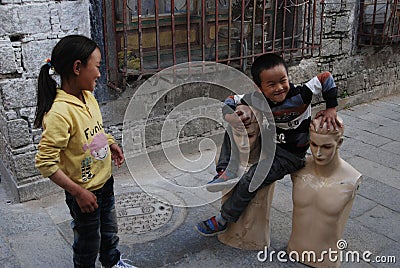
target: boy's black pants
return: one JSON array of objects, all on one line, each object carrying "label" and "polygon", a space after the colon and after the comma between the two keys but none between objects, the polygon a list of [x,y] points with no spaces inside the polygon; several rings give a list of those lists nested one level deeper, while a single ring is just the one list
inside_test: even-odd
[{"label": "boy's black pants", "polygon": [[[264,159],[250,167],[249,171],[243,175],[234,188],[232,194],[224,203],[221,208],[221,215],[229,222],[236,222],[244,211],[249,203],[256,194],[259,189],[272,183],[277,180],[282,179],[285,175],[290,174],[304,167],[305,163],[305,154],[299,155],[294,154],[284,149],[277,145],[271,167],[268,171],[267,167],[270,162],[268,159]],[[224,141],[221,150],[220,156],[217,165],[217,171],[221,169],[227,169],[233,172],[237,171],[237,163],[230,163],[231,155],[231,145],[228,133],[226,132],[224,137]],[[261,186],[256,190],[252,192],[249,191],[249,185],[255,173],[256,169],[260,165],[257,171],[257,177],[260,173],[264,177]],[[231,157],[234,159],[238,157]]]}]

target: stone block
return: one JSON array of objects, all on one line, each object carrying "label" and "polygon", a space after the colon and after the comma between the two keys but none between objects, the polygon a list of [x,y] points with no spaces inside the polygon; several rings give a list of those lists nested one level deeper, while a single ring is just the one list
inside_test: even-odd
[{"label": "stone block", "polygon": [[350,54],[350,53],[352,49],[353,44],[352,43],[352,39],[347,37],[346,38],[342,38],[341,41],[341,49],[343,54]]},{"label": "stone block", "polygon": [[12,170],[15,177],[18,185],[24,184],[24,182],[28,181],[29,183],[30,179],[27,180],[26,178],[29,178],[39,174],[38,170],[35,167],[35,158],[36,152],[32,152],[30,153],[23,154],[21,155],[17,155],[12,157],[14,164],[13,170]]},{"label": "stone block", "polygon": [[30,144],[26,146],[25,146],[15,149],[11,149],[10,151],[12,155],[16,155],[23,154],[31,152],[36,152],[36,148],[35,145],[31,144]]},{"label": "stone block", "polygon": [[39,75],[40,69],[45,63],[44,60],[51,57],[51,53],[53,48],[58,40],[56,39],[45,39],[47,40],[35,41],[28,42],[22,44],[22,53],[24,64],[25,69],[27,74],[36,78]]},{"label": "stone block", "polygon": [[321,49],[321,55],[322,57],[326,57],[331,56],[338,55],[341,53],[340,50],[340,39],[325,39],[322,41],[323,45]]},{"label": "stone block", "polygon": [[34,199],[38,199],[53,193],[59,192],[61,188],[50,180],[46,178],[39,176],[34,176],[36,177],[31,177],[25,180],[24,184],[20,183],[17,188],[18,193],[19,201],[22,202],[28,201]]},{"label": "stone block", "polygon": [[49,18],[50,16],[49,8],[47,3],[39,3],[37,4],[30,4],[22,5],[18,6],[17,10],[17,15],[19,27],[20,27],[23,34],[28,34],[30,35],[40,33],[47,33],[51,31],[51,26]]},{"label": "stone block", "polygon": [[33,126],[34,118],[35,120],[35,115],[36,107],[27,107],[25,108],[21,108],[19,111],[20,116],[28,121],[30,126]]},{"label": "stone block", "polygon": [[324,1],[325,5],[325,12],[328,13],[336,13],[341,11],[341,1],[331,0],[326,0]]},{"label": "stone block", "polygon": [[161,122],[154,122],[156,123],[152,123],[146,124],[145,129],[145,133],[144,138],[146,148],[147,147],[156,145],[161,143],[161,132],[162,126]]},{"label": "stone block", "polygon": [[312,78],[317,74],[319,73],[317,63],[314,59],[304,59],[300,61],[300,64],[295,67],[289,67],[289,71],[290,81],[291,81],[297,84],[303,83],[308,81]]},{"label": "stone block", "polygon": [[1,1],[0,2],[3,4],[20,4],[25,0],[3,0]]},{"label": "stone block", "polygon": [[34,144],[38,144],[41,138],[42,130],[40,129],[34,129],[32,130],[33,142]]},{"label": "stone block", "polygon": [[[17,15],[16,8],[13,7],[8,5],[0,5],[0,26],[1,24],[0,31],[0,36],[2,36],[7,35],[11,33],[20,32],[21,28],[17,20]],[[4,2],[3,0],[2,3]]]},{"label": "stone block", "polygon": [[[164,100],[163,99],[159,99],[157,102],[146,105],[145,108],[146,111],[150,111],[149,114],[149,118],[156,118],[165,117],[165,115],[169,113],[167,106]],[[130,116],[132,116],[131,114]]]},{"label": "stone block", "polygon": [[363,75],[361,74],[356,74],[355,76],[349,77],[347,79],[347,84],[346,88],[343,89],[346,90],[349,95],[351,95],[363,90],[364,88],[364,82]]},{"label": "stone block", "polygon": [[[103,124],[106,125],[115,125],[123,123],[124,118],[127,107],[130,99],[126,98],[121,98],[123,99],[114,100],[104,103],[100,104],[101,114],[102,112]],[[135,113],[134,117],[136,117],[136,111],[137,113],[141,113],[144,111],[139,107],[135,107],[132,109]]]},{"label": "stone block", "polygon": [[353,20],[354,18],[349,17],[348,14],[344,13],[343,12],[343,16],[336,16],[335,31],[338,32],[347,32],[351,31],[352,25],[351,21],[349,20],[351,19]]},{"label": "stone block", "polygon": [[21,108],[31,106],[36,106],[36,80],[32,79],[10,79],[6,80],[0,81],[0,90],[3,95],[3,104],[5,109],[7,110],[15,108]]},{"label": "stone block", "polygon": [[8,145],[9,140],[9,136],[7,126],[7,122],[4,117],[0,115],[0,137],[1,137],[5,140],[1,141],[0,141],[2,145],[0,148],[3,149],[6,147],[6,142]]},{"label": "stone block", "polygon": [[8,74],[15,73],[17,70],[16,61],[13,46],[12,48],[11,42],[6,42],[2,41],[4,42],[0,42],[0,74]]},{"label": "stone block", "polygon": [[5,111],[5,117],[9,122],[9,120],[13,120],[18,118],[18,114],[13,110],[8,110],[10,111]]},{"label": "stone block", "polygon": [[58,14],[60,22],[61,30],[68,32],[78,32],[83,35],[90,37],[90,29],[89,6],[89,1],[62,1],[55,4],[55,8],[58,10]]},{"label": "stone block", "polygon": [[334,22],[333,22],[331,17],[325,17],[323,20],[323,33],[326,34],[332,34],[334,31]]},{"label": "stone block", "polygon": [[8,133],[9,143],[10,144],[12,148],[16,148],[27,145],[32,142],[31,135],[30,137],[28,122],[22,119],[15,119],[17,120],[12,120],[7,122]]}]

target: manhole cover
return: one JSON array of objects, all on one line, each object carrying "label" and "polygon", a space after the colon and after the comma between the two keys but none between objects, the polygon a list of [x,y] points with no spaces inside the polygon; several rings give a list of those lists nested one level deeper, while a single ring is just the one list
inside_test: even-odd
[{"label": "manhole cover", "polygon": [[170,233],[182,223],[186,215],[186,209],[169,205],[170,201],[165,199],[163,193],[163,198],[153,195],[155,194],[150,195],[144,192],[130,192],[116,195],[116,201],[115,201],[117,213],[119,233],[119,236],[121,240],[127,243],[141,243],[157,239]]}]

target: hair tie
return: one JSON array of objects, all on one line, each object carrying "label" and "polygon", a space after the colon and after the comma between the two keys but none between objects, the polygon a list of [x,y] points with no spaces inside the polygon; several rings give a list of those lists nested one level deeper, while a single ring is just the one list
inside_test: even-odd
[{"label": "hair tie", "polygon": [[52,66],[51,61],[50,57],[49,59],[48,57],[45,61],[48,66],[50,67],[49,70],[49,75],[53,75],[55,71],[54,68],[54,66]]},{"label": "hair tie", "polygon": [[51,60],[52,59],[48,58],[44,61],[48,64],[46,65],[50,65],[48,66],[52,67]]}]

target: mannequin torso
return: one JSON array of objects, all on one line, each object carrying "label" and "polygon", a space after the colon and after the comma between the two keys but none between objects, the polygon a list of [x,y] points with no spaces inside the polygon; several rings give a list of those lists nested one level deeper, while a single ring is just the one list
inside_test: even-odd
[{"label": "mannequin torso", "polygon": [[357,190],[362,178],[361,174],[346,162],[339,157],[338,150],[342,142],[341,133],[339,140],[336,135],[326,134],[321,134],[310,132],[311,146],[312,155],[307,157],[306,167],[291,175],[293,183],[293,193],[292,191],[293,202],[292,233],[288,244],[287,252],[295,251],[301,257],[303,251],[311,251],[315,252],[316,260],[299,259],[299,261],[313,267],[338,267],[341,262],[329,259],[328,255],[322,256],[323,260],[318,261],[323,251],[333,250],[338,252],[337,242],[341,239],[354,199]]}]

